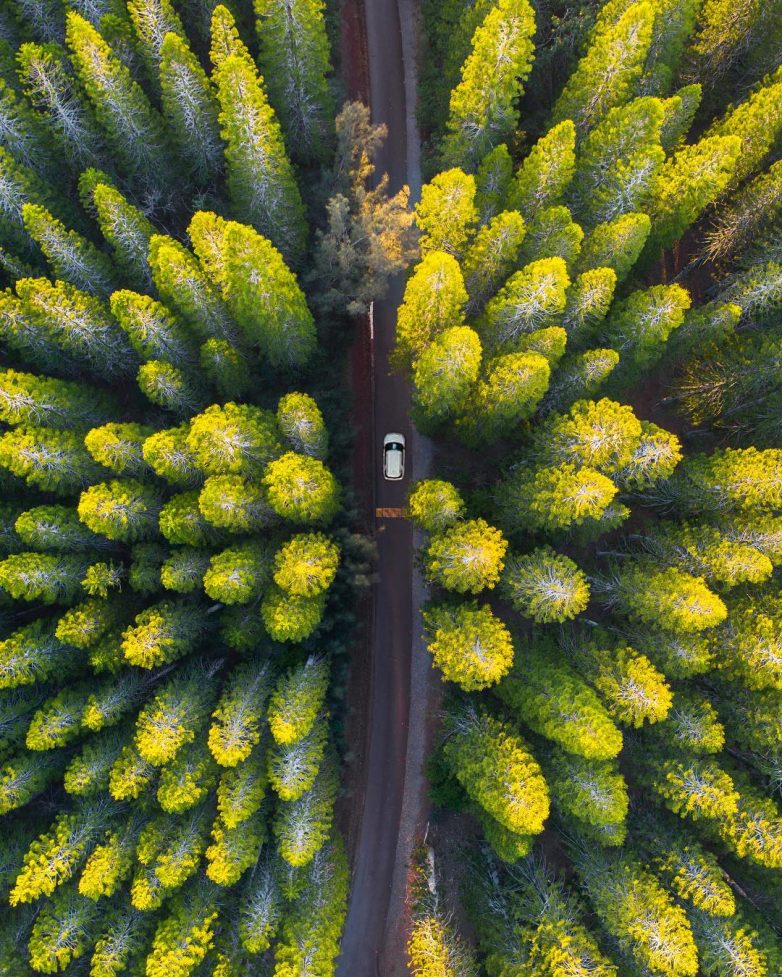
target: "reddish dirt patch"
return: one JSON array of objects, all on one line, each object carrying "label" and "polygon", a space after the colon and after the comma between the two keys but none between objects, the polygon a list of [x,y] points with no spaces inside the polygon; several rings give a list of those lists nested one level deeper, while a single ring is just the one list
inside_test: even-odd
[{"label": "reddish dirt patch", "polygon": [[363,0],[343,0],[341,23],[341,72],[347,95],[350,100],[360,100],[369,105],[369,78],[368,57],[364,19]]}]

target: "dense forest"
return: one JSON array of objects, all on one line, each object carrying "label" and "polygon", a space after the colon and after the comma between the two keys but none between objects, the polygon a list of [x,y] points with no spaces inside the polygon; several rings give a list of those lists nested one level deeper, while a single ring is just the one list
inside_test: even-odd
[{"label": "dense forest", "polygon": [[611,977],[773,977],[782,973],[782,617],[777,568],[782,562],[782,391],[780,380],[782,281],[782,5],[754,0],[609,0],[605,3],[424,0],[425,52],[419,110],[430,178],[415,209],[421,248],[399,311],[395,362],[412,377],[414,424],[437,445],[437,477],[413,485],[408,514],[426,534],[418,559],[431,588],[424,619],[429,653],[446,684],[440,740],[430,763],[435,830],[420,858],[409,947],[411,971],[419,977]]},{"label": "dense forest", "polygon": [[0,6],[0,423],[0,899],[0,972],[145,977],[332,975],[347,903],[348,867],[333,817],[343,749],[340,704],[357,588],[367,584],[372,544],[356,532],[341,356],[350,338],[348,313],[360,310],[410,254],[412,223],[405,193],[389,198],[383,181],[370,188],[374,155],[384,136],[360,103],[342,107],[330,60],[331,32],[321,0],[228,5],[162,0],[8,0]]}]

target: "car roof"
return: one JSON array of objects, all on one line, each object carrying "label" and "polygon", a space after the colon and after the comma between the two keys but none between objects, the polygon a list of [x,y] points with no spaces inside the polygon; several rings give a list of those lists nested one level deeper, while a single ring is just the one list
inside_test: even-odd
[{"label": "car roof", "polygon": [[386,451],[385,458],[386,476],[393,478],[402,476],[403,455],[401,450]]}]

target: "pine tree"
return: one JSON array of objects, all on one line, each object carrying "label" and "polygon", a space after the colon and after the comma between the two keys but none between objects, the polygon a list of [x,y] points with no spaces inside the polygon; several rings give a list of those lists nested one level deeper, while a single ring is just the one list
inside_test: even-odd
[{"label": "pine tree", "polygon": [[487,14],[473,36],[471,52],[461,69],[461,81],[451,94],[447,131],[442,148],[442,155],[446,165],[459,165],[473,171],[486,153],[509,136],[517,126],[518,116],[514,109],[514,102],[523,92],[522,84],[530,72],[534,47],[531,39],[535,29],[534,11],[526,0],[500,0]]},{"label": "pine tree", "polygon": [[128,663],[148,669],[173,661],[185,655],[195,647],[205,628],[204,611],[186,600],[172,600],[149,606],[135,617],[134,623],[122,633],[122,653]]},{"label": "pine tree", "polygon": [[222,164],[222,150],[217,119],[217,105],[209,86],[207,77],[185,39],[177,33],[166,33],[159,50],[160,64],[159,68],[163,113],[170,127],[179,154],[187,160],[197,182],[208,185],[219,174]]},{"label": "pine tree", "polygon": [[9,902],[13,906],[32,901],[43,895],[51,896],[57,887],[70,879],[86,858],[90,847],[105,826],[108,811],[97,806],[87,806],[71,814],[59,814],[49,830],[32,843],[25,856],[24,863],[9,897]]},{"label": "pine tree", "polygon": [[627,785],[624,778],[613,761],[587,759],[577,755],[555,750],[543,767],[551,792],[553,804],[578,825],[584,824],[601,829],[609,829],[620,837],[627,815],[629,803]]},{"label": "pine tree", "polygon": [[248,877],[243,889],[239,929],[242,946],[250,953],[259,954],[268,949],[278,929],[282,915],[283,902],[279,884],[273,864],[268,858],[262,858],[255,872]]},{"label": "pine tree", "polygon": [[269,693],[269,670],[265,665],[250,662],[233,670],[212,716],[213,721],[209,731],[209,748],[216,761],[223,767],[234,767],[248,758],[261,739],[261,725],[264,714],[264,705]]},{"label": "pine tree", "polygon": [[337,149],[331,175],[336,189],[326,204],[327,226],[316,231],[315,267],[313,277],[321,284],[317,303],[325,310],[345,310],[349,315],[366,314],[372,301],[386,294],[390,277],[405,268],[418,254],[413,224],[414,214],[408,209],[409,189],[406,185],[390,197],[388,175],[384,174],[370,184],[370,179],[375,171],[375,160],[387,133],[385,125],[371,125],[369,109],[359,101],[347,102],[336,119]]},{"label": "pine tree", "polygon": [[420,200],[415,206],[416,224],[421,232],[420,249],[424,258],[431,252],[444,252],[459,259],[476,230],[478,215],[475,205],[476,184],[474,177],[455,167],[437,174],[431,181],[422,187]]},{"label": "pine tree", "polygon": [[639,84],[652,39],[655,12],[652,3],[640,2],[631,5],[614,24],[596,35],[566,84],[553,109],[553,122],[558,123],[569,118],[575,123],[577,130],[582,136],[592,129],[609,110],[623,103],[638,92]]},{"label": "pine tree", "polygon": [[590,589],[585,575],[572,560],[548,547],[542,547],[524,555],[513,555],[507,560],[501,582],[501,591],[518,612],[540,623],[563,622],[575,617],[586,609],[589,599]]},{"label": "pine tree", "polygon": [[652,790],[661,797],[668,808],[681,817],[696,821],[703,819],[721,821],[729,818],[737,812],[739,797],[732,779],[712,758],[688,757],[682,760],[661,760],[644,778]]},{"label": "pine tree", "polygon": [[73,230],[68,229],[45,208],[31,203],[25,203],[21,209],[25,226],[32,239],[38,243],[56,276],[91,294],[105,297],[112,290],[114,278],[114,271],[110,260],[89,241]]},{"label": "pine tree", "polygon": [[437,974],[447,977],[457,977],[457,973],[467,976],[466,961],[458,958],[451,929],[446,927],[440,919],[432,915],[425,915],[414,921],[407,945],[407,951],[410,962],[410,969],[414,977],[432,977]]},{"label": "pine tree", "polygon": [[149,240],[149,263],[154,283],[164,303],[187,323],[201,341],[211,338],[235,340],[237,334],[218,289],[211,282],[203,271],[194,255],[181,244],[168,236],[154,234]]},{"label": "pine tree", "polygon": [[489,299],[520,264],[519,258],[526,230],[524,220],[518,212],[510,210],[498,214],[480,228],[469,248],[465,252],[461,267],[470,298],[468,307],[475,312]]},{"label": "pine tree", "polygon": [[448,329],[462,326],[464,321],[464,310],[468,297],[459,265],[452,256],[443,252],[436,251],[426,255],[410,276],[405,289],[404,298],[397,315],[396,346],[393,354],[395,365],[407,365],[420,356],[431,342]]},{"label": "pine tree", "polygon": [[237,476],[209,476],[198,496],[198,507],[203,517],[210,525],[236,533],[252,532],[265,528],[277,517],[270,505],[264,486]]},{"label": "pine tree", "polygon": [[156,474],[174,486],[182,488],[191,488],[201,482],[202,476],[194,457],[187,445],[187,436],[189,432],[189,424],[185,423],[177,427],[157,431],[145,439],[142,448],[142,454],[145,461]]},{"label": "pine tree", "polygon": [[533,835],[541,832],[549,813],[548,791],[539,766],[521,738],[507,725],[487,715],[469,714],[457,723],[444,748],[446,758],[456,777],[472,799],[509,831],[523,835]]},{"label": "pine tree", "polygon": [[661,522],[652,534],[644,538],[644,546],[662,561],[672,564],[726,588],[730,588],[742,583],[762,583],[773,573],[773,564],[765,554],[750,545],[728,539],[715,527],[697,523],[676,524]]},{"label": "pine tree", "polygon": [[737,136],[705,136],[697,143],[685,147],[666,161],[659,175],[649,209],[649,214],[652,220],[652,230],[644,252],[650,257],[654,257],[663,249],[674,243],[700,216],[707,206],[719,196],[733,178],[741,150],[741,139]]},{"label": "pine tree", "polygon": [[[220,534],[205,518],[199,508],[199,492],[195,490],[173,495],[160,510],[158,524],[161,535],[171,544],[200,547],[215,543],[220,538]],[[159,573],[159,566],[165,558],[164,552],[160,557],[155,573]],[[133,579],[131,574],[131,584]]]},{"label": "pine tree", "polygon": [[89,739],[67,766],[63,780],[63,786],[67,793],[81,797],[87,796],[92,797],[99,793],[107,792],[111,768],[118,757],[126,740],[125,730],[117,732],[113,730]]},{"label": "pine tree", "polygon": [[489,973],[498,975],[508,968],[526,967],[536,977],[570,971],[602,977],[616,977],[617,969],[601,950],[595,938],[583,923],[583,906],[540,857],[530,856],[513,866],[506,866],[502,873],[491,871],[474,907],[470,910],[479,931],[480,940],[487,953],[486,964]]},{"label": "pine tree", "polygon": [[497,485],[494,491],[494,502],[497,507],[500,525],[508,532],[517,532],[523,528],[549,532],[586,524],[591,525],[611,511],[610,507],[617,493],[617,486],[606,476],[591,467],[578,467],[568,462],[558,466],[533,469],[518,469]]},{"label": "pine tree", "polygon": [[181,893],[176,895],[167,906],[167,915],[158,923],[152,943],[151,952],[147,958],[146,967],[147,977],[187,977],[191,972],[205,957],[211,945],[219,915],[215,905],[219,905],[215,884],[207,881],[198,880]]},{"label": "pine tree", "polygon": [[326,594],[320,594],[312,597],[291,595],[273,583],[267,590],[261,603],[261,615],[267,634],[274,640],[280,642],[302,642],[313,634],[322,620],[326,602]]},{"label": "pine tree", "polygon": [[24,93],[59,148],[74,169],[82,170],[100,164],[105,154],[105,148],[95,120],[76,83],[72,67],[63,49],[51,44],[26,43],[21,45],[17,53],[18,70]]},{"label": "pine tree", "polygon": [[532,262],[513,275],[493,299],[487,304],[484,314],[477,325],[482,339],[490,350],[501,346],[509,347],[524,334],[554,324],[557,316],[563,312],[566,304],[566,290],[570,282],[565,261],[557,257]]},{"label": "pine tree", "polygon": [[140,365],[137,375],[137,382],[140,390],[151,403],[181,417],[185,417],[204,407],[207,399],[200,385],[193,383],[183,371],[166,362],[153,360]]},{"label": "pine tree", "polygon": [[751,927],[746,925],[742,913],[738,912],[729,919],[716,918],[710,914],[701,912],[692,915],[692,930],[698,946],[703,973],[709,976],[741,971],[751,977],[773,972],[771,968],[775,966],[776,946],[771,945]]},{"label": "pine tree", "polygon": [[577,264],[577,270],[597,269],[607,267],[614,270],[618,283],[624,280],[640,255],[651,230],[651,221],[647,214],[639,213],[625,213],[613,220],[597,225],[584,240]]},{"label": "pine tree", "polygon": [[202,373],[211,386],[217,391],[221,399],[246,396],[252,384],[252,380],[246,359],[236,347],[227,341],[213,338],[204,342],[200,348],[199,363]]},{"label": "pine tree", "polygon": [[10,812],[22,808],[43,792],[61,776],[65,759],[57,752],[41,756],[25,751],[20,754],[8,757],[0,768],[0,814],[5,815]]},{"label": "pine tree", "polygon": [[247,870],[254,867],[267,835],[265,821],[257,815],[235,829],[226,828],[217,820],[212,829],[212,843],[206,850],[206,876],[220,886],[234,886]]},{"label": "pine tree", "polygon": [[148,77],[157,88],[161,71],[163,45],[168,33],[181,38],[185,37],[183,25],[170,0],[128,0],[128,12],[133,26],[138,49]]},{"label": "pine tree", "polygon": [[482,519],[460,521],[432,538],[424,557],[424,563],[428,579],[447,589],[462,593],[478,593],[485,589],[493,589],[499,581],[508,544],[500,531]]},{"label": "pine tree", "polygon": [[486,155],[479,165],[475,175],[476,185],[475,203],[478,210],[481,225],[486,224],[506,207],[514,174],[514,165],[507,146],[503,142]]},{"label": "pine tree", "polygon": [[295,801],[313,786],[325,753],[328,736],[325,722],[321,718],[306,736],[293,744],[285,746],[276,745],[268,754],[268,768],[269,782],[282,801]]},{"label": "pine tree", "polygon": [[52,283],[44,278],[17,280],[16,288],[23,310],[53,341],[66,354],[103,378],[110,379],[127,375],[135,369],[135,357],[125,335],[112,318],[103,303],[63,281]]},{"label": "pine tree", "polygon": [[542,641],[536,641],[527,648],[522,667],[521,662],[499,686],[497,692],[518,719],[539,735],[551,740],[569,753],[595,760],[608,760],[617,756],[622,748],[622,734],[595,692],[562,655],[559,650]]},{"label": "pine tree", "polygon": [[661,143],[665,151],[669,154],[680,147],[690,129],[701,102],[702,92],[702,86],[696,83],[682,87],[673,95],[663,101],[665,114],[660,134]]},{"label": "pine tree", "polygon": [[19,426],[0,435],[0,466],[26,481],[31,486],[59,495],[70,495],[104,476],[106,471],[96,464],[83,446],[83,437],[74,432],[27,426]]},{"label": "pine tree", "polygon": [[125,479],[96,484],[82,492],[78,506],[79,517],[89,529],[113,541],[130,542],[152,538],[157,535],[157,521],[160,510],[160,497],[153,487],[137,480]]},{"label": "pine tree", "polygon": [[[657,98],[643,97],[612,109],[583,141],[569,196],[573,203],[575,213],[588,227],[607,222],[633,237],[632,230],[614,222],[625,214],[647,210],[656,188],[656,180],[665,161],[665,153],[660,144],[661,127],[664,119],[664,103]],[[622,261],[629,261],[629,255],[622,255]]]},{"label": "pine tree", "polygon": [[730,600],[727,622],[716,632],[713,648],[717,663],[727,676],[736,680],[749,689],[782,688],[782,669],[780,665],[780,644],[782,636],[779,601],[770,596],[760,605],[749,596]]},{"label": "pine tree", "polygon": [[766,868],[779,869],[782,865],[782,816],[776,802],[760,791],[749,778],[736,770],[731,770],[730,775],[738,791],[738,807],[733,816],[719,823],[716,828],[720,838],[739,858],[746,859]]},{"label": "pine tree", "polygon": [[744,251],[769,222],[777,218],[782,210],[782,161],[778,161],[744,186],[736,196],[732,197],[715,217],[714,225],[707,234],[705,253],[711,260],[722,261]]},{"label": "pine tree", "polygon": [[731,179],[737,183],[758,169],[780,136],[780,101],[782,97],[782,71],[778,70],[743,102],[730,108],[721,119],[716,121],[708,130],[709,136],[738,136],[741,140],[741,147]]},{"label": "pine tree", "polygon": [[413,368],[414,396],[414,417],[420,430],[435,429],[443,423],[453,419],[463,411],[479,372],[481,355],[480,341],[476,333],[467,326],[453,326],[438,334],[417,359]]},{"label": "pine tree", "polygon": [[679,633],[697,632],[720,625],[727,616],[727,609],[723,601],[707,587],[702,578],[695,577],[676,567],[661,569],[640,564],[620,568],[610,580],[592,589],[608,604],[633,620]]},{"label": "pine tree", "polygon": [[95,901],[102,897],[114,895],[122,883],[126,881],[132,870],[134,849],[138,831],[137,825],[131,820],[122,832],[109,832],[102,844],[98,845],[87,860],[79,880],[79,894]]},{"label": "pine tree", "polygon": [[277,585],[290,594],[301,596],[314,596],[326,590],[331,586],[339,566],[340,552],[338,545],[322,533],[297,534],[277,550],[274,559],[274,580]]},{"label": "pine tree", "polygon": [[646,722],[653,724],[665,720],[672,706],[672,693],[664,675],[655,668],[651,661],[631,647],[614,645],[605,635],[600,635],[596,642],[578,643],[571,649],[579,662],[579,666],[603,700],[611,717],[620,723],[636,728],[642,727]]},{"label": "pine tree", "polygon": [[205,592],[211,599],[227,604],[248,603],[258,598],[264,591],[272,576],[272,557],[268,546],[257,542],[248,542],[222,551],[212,556],[203,580]]},{"label": "pine tree", "polygon": [[612,859],[597,856],[576,862],[579,874],[592,904],[603,925],[639,967],[644,967],[653,973],[670,977],[694,977],[698,970],[697,950],[689,923],[683,909],[675,903],[656,877],[630,855],[622,855]]},{"label": "pine tree", "polygon": [[657,285],[647,289],[634,292],[624,301],[615,305],[602,327],[603,337],[608,345],[620,352],[620,363],[614,377],[626,383],[654,364],[661,354],[661,348],[667,341],[672,332],[680,326],[691,303],[690,294],[679,285]]},{"label": "pine tree", "polygon": [[155,766],[162,766],[171,761],[184,746],[194,740],[199,729],[205,725],[214,702],[214,690],[210,684],[204,682],[204,676],[210,673],[196,664],[187,669],[178,671],[173,678],[169,679],[141,710],[136,721],[135,744],[141,759]]},{"label": "pine tree", "polygon": [[559,203],[573,177],[575,170],[575,151],[576,133],[574,124],[569,118],[553,127],[535,144],[517,171],[508,193],[508,206],[520,211],[526,220],[532,218],[542,209]]},{"label": "pine tree", "polygon": [[279,401],[276,415],[278,425],[283,436],[293,450],[301,454],[305,454],[323,461],[328,453],[328,432],[321,412],[315,400],[307,394],[295,392],[284,395]]},{"label": "pine tree", "polygon": [[596,340],[599,328],[609,311],[617,284],[617,275],[611,268],[604,267],[585,271],[578,275],[568,288],[566,294],[566,303],[562,318],[568,343],[575,347],[582,347],[588,343]]},{"label": "pine tree", "polygon": [[269,728],[276,743],[284,746],[296,743],[310,732],[323,706],[329,679],[329,669],[326,660],[310,656],[303,664],[289,671],[279,679],[269,702],[268,715]]},{"label": "pine tree", "polygon": [[214,74],[220,111],[218,120],[225,147],[226,179],[232,206],[236,214],[246,218],[260,233],[266,235],[292,265],[300,265],[306,243],[306,229],[303,206],[275,113],[269,104],[263,85],[254,67],[241,55],[230,55],[215,68]]},{"label": "pine tree", "polygon": [[55,675],[66,676],[82,665],[83,659],[70,648],[56,638],[54,622],[43,619],[38,619],[13,632],[0,642],[0,688],[5,689],[28,685],[47,680]]},{"label": "pine tree", "polygon": [[221,772],[217,792],[217,807],[221,821],[229,828],[234,828],[259,810],[266,794],[267,785],[267,770],[266,763],[262,750],[257,747],[250,752],[247,758],[233,767]]},{"label": "pine tree", "polygon": [[774,449],[758,450],[754,448],[732,449],[719,449],[710,455],[696,454],[685,459],[674,478],[671,489],[683,511],[726,513],[737,512],[769,512],[782,507],[782,483],[779,478],[782,453]]},{"label": "pine tree", "polygon": [[484,364],[482,377],[478,380],[458,422],[459,431],[468,443],[490,443],[499,439],[512,437],[520,431],[522,423],[533,415],[548,387],[551,369],[546,358],[536,352],[518,352],[493,357]]},{"label": "pine tree", "polygon": [[508,671],[512,664],[514,651],[510,633],[501,620],[495,616],[487,605],[469,603],[432,605],[424,611],[424,625],[429,638],[428,649],[433,658],[434,665],[441,670],[445,679],[454,682],[467,691],[476,691],[496,684]]},{"label": "pine tree", "polygon": [[55,973],[86,953],[96,936],[97,914],[94,903],[80,896],[74,887],[66,887],[50,901],[36,918],[29,940],[29,964],[36,972]]},{"label": "pine tree", "polygon": [[85,437],[85,445],[95,461],[116,474],[137,477],[147,476],[150,472],[142,453],[142,444],[153,433],[153,429],[141,424],[112,422],[88,431]]},{"label": "pine tree", "polygon": [[333,971],[335,960],[339,952],[339,939],[346,913],[349,878],[347,863],[342,844],[337,836],[320,849],[304,869],[301,890],[296,893],[289,912],[284,915],[279,939],[275,949],[276,972],[279,977],[300,972],[305,967],[316,968],[316,972],[327,974]]},{"label": "pine tree", "polygon": [[248,342],[258,346],[274,367],[292,370],[303,367],[314,353],[316,341],[314,320],[295,277],[271,243],[247,226],[230,222],[225,225],[223,241],[225,268],[225,281],[223,292],[229,310]]},{"label": "pine tree", "polygon": [[8,425],[22,425],[29,424],[58,429],[85,429],[105,422],[117,407],[111,398],[82,383],[65,381],[38,375],[6,369],[0,372],[0,417]]},{"label": "pine tree", "polygon": [[0,117],[3,133],[2,142],[6,150],[24,166],[38,173],[44,178],[56,176],[57,163],[45,130],[40,124],[39,119],[31,110],[28,101],[18,96],[16,79],[9,85],[4,79],[0,79]]},{"label": "pine tree", "polygon": [[153,226],[141,211],[132,204],[110,182],[104,182],[97,171],[88,170],[80,178],[80,190],[89,210],[94,208],[101,233],[112,248],[115,262],[133,286],[142,289],[152,289],[152,279],[147,259],[151,239],[154,233]]},{"label": "pine tree", "polygon": [[249,477],[257,477],[280,452],[280,444],[274,415],[252,405],[229,403],[222,405],[213,405],[191,420],[187,444],[199,468],[207,475],[238,474]]},{"label": "pine tree", "polygon": [[269,98],[280,120],[290,151],[294,157],[305,160],[323,158],[331,143],[330,121],[333,115],[333,100],[328,77],[330,73],[330,56],[323,4],[315,0],[299,0],[291,4],[275,0],[255,0],[256,27],[260,46],[259,64],[269,91]]},{"label": "pine tree", "polygon": [[143,188],[158,193],[165,192],[170,182],[173,166],[162,120],[128,70],[91,24],[72,9],[67,15],[66,39],[77,75],[91,103],[96,118],[114,157],[125,173]]},{"label": "pine tree", "polygon": [[677,690],[674,695],[674,702],[665,722],[655,728],[655,732],[667,743],[675,749],[697,754],[718,754],[725,744],[725,731],[712,704],[706,699],[684,690]]},{"label": "pine tree", "polygon": [[[690,45],[688,53],[691,66],[696,67],[699,75],[711,86],[717,85],[734,63],[751,47],[757,46],[760,35],[768,31],[769,21],[763,17],[764,8],[754,0],[732,5],[722,0],[706,0],[699,19],[699,30]],[[771,25],[777,21],[776,7],[767,10],[772,16]],[[776,31],[771,30],[771,38],[775,39]]]},{"label": "pine tree", "polygon": [[76,554],[19,553],[8,556],[0,564],[0,587],[17,600],[47,604],[71,604],[82,595],[81,581],[91,561],[88,556]]},{"label": "pine tree", "polygon": [[304,524],[321,523],[327,524],[332,521],[339,507],[340,487],[331,471],[319,460],[293,452],[289,452],[267,465],[263,481],[267,489],[269,502],[274,511],[284,519]]},{"label": "pine tree", "polygon": [[333,770],[329,764],[324,764],[311,788],[294,801],[281,801],[277,806],[272,826],[280,856],[287,863],[295,868],[300,868],[308,864],[327,841],[330,833],[333,816],[333,806],[338,784]]},{"label": "pine tree", "polygon": [[465,504],[458,491],[452,484],[438,479],[430,479],[415,483],[408,498],[408,517],[427,532],[435,533],[443,531],[464,515]]},{"label": "pine tree", "polygon": [[111,678],[93,687],[82,714],[82,723],[85,729],[96,732],[119,723],[123,717],[134,709],[143,698],[147,690],[147,678],[139,673],[130,671]]},{"label": "pine tree", "polygon": [[160,571],[160,579],[164,588],[180,593],[186,594],[199,592],[203,589],[204,577],[210,565],[211,553],[207,550],[194,547],[182,547],[173,550],[171,555],[162,565]]},{"label": "pine tree", "polygon": [[578,257],[584,233],[580,225],[574,222],[570,211],[564,204],[541,209],[529,223],[521,254],[523,261],[560,257],[564,260],[567,266],[571,266]]}]

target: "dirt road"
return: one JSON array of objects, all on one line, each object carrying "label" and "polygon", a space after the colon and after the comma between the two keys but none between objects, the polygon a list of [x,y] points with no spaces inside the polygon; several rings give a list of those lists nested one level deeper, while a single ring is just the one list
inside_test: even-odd
[{"label": "dirt road", "polygon": [[[413,574],[413,536],[410,524],[398,517],[377,517],[378,581],[374,593],[374,630],[364,765],[364,805],[355,856],[350,903],[338,971],[339,977],[387,977],[405,967],[398,929],[412,828],[420,806],[423,735],[417,721],[410,742],[411,686],[422,669],[415,662],[421,589]],[[389,173],[391,193],[407,183],[416,196],[420,185],[419,158],[414,112],[405,88],[414,92],[415,76],[412,60],[412,21],[403,0],[365,0],[365,19],[373,121],[386,123],[389,135],[377,161],[377,173]],[[374,350],[374,400],[375,502],[378,509],[398,509],[403,507],[411,477],[424,477],[428,468],[427,454],[411,430],[409,419],[410,387],[406,378],[390,372],[388,360],[393,345],[397,308],[402,299],[404,280],[400,275],[384,300],[375,303],[373,314]],[[408,443],[406,478],[399,484],[382,479],[382,436],[388,432],[402,432]]]}]

